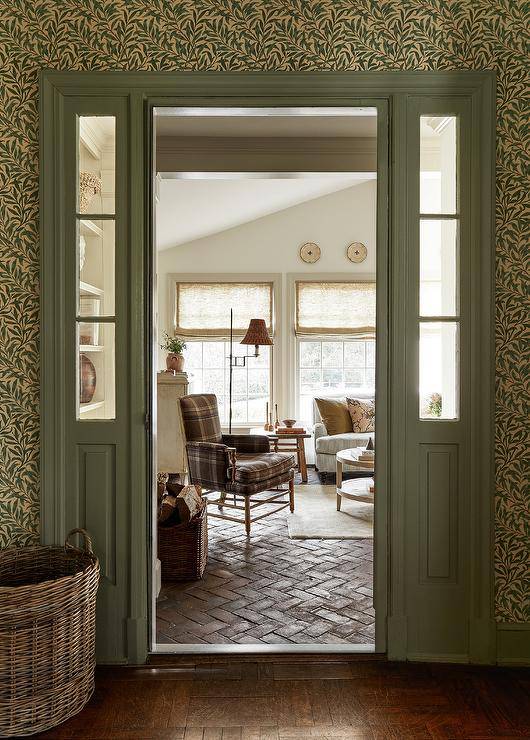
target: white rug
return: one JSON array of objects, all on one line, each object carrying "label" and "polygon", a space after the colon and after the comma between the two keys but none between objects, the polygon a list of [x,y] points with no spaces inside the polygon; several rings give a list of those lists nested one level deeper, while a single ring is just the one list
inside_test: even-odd
[{"label": "white rug", "polygon": [[340,513],[336,509],[336,486],[308,485],[297,485],[295,489],[295,513],[287,515],[288,530],[290,539],[346,539],[369,538],[373,537],[373,505],[368,503],[354,501],[343,498]]}]

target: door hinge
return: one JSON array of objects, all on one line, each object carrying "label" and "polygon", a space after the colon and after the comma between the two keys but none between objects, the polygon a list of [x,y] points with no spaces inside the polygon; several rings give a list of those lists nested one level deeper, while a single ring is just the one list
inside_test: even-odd
[{"label": "door hinge", "polygon": [[151,428],[151,416],[149,412],[146,412],[144,418],[144,425],[147,432],[150,432]]}]

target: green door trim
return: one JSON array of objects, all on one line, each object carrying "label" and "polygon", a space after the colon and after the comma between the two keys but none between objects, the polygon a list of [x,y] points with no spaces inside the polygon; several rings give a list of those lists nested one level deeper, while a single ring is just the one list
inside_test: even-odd
[{"label": "green door trim", "polygon": [[[130,566],[127,578],[128,608],[123,618],[125,635],[122,661],[144,663],[148,649],[148,530],[150,511],[146,495],[149,465],[145,415],[148,411],[149,356],[147,342],[149,328],[148,299],[149,207],[149,175],[150,149],[148,119],[150,107],[178,102],[178,106],[239,105],[343,106],[364,99],[388,108],[391,137],[389,151],[379,150],[389,168],[389,180],[378,183],[378,197],[388,197],[388,212],[380,215],[377,240],[388,239],[388,265],[382,254],[383,275],[378,274],[379,287],[388,285],[389,305],[378,304],[378,326],[388,329],[389,373],[378,364],[378,392],[388,399],[387,456],[378,434],[378,459],[392,483],[392,490],[380,511],[387,505],[389,515],[377,521],[378,542],[387,529],[389,549],[377,563],[379,620],[387,621],[387,652],[391,659],[407,659],[407,612],[404,533],[405,465],[403,450],[405,407],[403,396],[394,390],[403,386],[408,362],[401,337],[407,329],[402,291],[407,273],[406,156],[406,117],[408,96],[462,96],[471,99],[473,126],[473,161],[477,165],[472,188],[473,232],[481,257],[476,263],[480,293],[476,308],[480,375],[474,387],[477,435],[473,441],[477,462],[471,496],[473,515],[473,548],[470,567],[477,584],[470,610],[471,643],[469,658],[480,663],[495,660],[492,549],[493,517],[493,366],[494,102],[495,79],[493,72],[320,72],[294,73],[272,72],[41,72],[41,339],[42,378],[41,385],[41,534],[43,543],[62,541],[67,489],[67,467],[64,452],[64,369],[58,360],[65,352],[65,320],[60,268],[65,250],[62,206],[66,184],[61,177],[64,167],[61,145],[65,98],[127,98],[129,128],[129,240],[131,276],[128,318],[129,356],[121,361],[130,374],[130,427],[127,444],[130,466],[129,514],[127,544]],[[388,609],[382,609],[388,594]],[[384,579],[383,594],[378,590]]]}]

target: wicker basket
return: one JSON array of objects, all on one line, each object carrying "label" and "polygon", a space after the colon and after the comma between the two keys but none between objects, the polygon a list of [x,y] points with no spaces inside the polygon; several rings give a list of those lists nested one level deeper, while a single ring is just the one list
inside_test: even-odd
[{"label": "wicker basket", "polygon": [[[90,537],[84,530],[74,529],[68,535],[64,547],[54,546],[4,550],[0,552],[0,736],[24,736],[46,730],[59,724],[80,711],[93,694],[95,661],[95,612],[99,573],[99,562],[93,553]],[[75,532],[84,536],[84,551],[72,546],[68,541]]]},{"label": "wicker basket", "polygon": [[158,557],[161,562],[161,579],[167,582],[191,580],[197,580],[202,577],[207,561],[208,543],[206,505],[201,512],[188,523],[166,527],[158,525]]}]

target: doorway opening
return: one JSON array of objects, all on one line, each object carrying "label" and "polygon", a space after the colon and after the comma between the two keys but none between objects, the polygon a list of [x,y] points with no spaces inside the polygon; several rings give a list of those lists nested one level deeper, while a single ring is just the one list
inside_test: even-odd
[{"label": "doorway opening", "polygon": [[153,570],[152,649],[159,652],[276,650],[373,651],[375,647],[374,571],[375,471],[376,352],[377,156],[377,108],[362,106],[347,108],[154,109],[153,382]]}]

